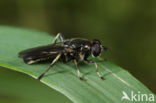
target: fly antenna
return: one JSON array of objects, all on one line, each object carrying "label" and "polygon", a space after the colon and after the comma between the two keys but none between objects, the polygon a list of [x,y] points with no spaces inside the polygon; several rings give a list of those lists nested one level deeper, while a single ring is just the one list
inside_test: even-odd
[{"label": "fly antenna", "polygon": [[108,47],[104,46],[102,46],[103,50],[107,51],[108,49]]}]

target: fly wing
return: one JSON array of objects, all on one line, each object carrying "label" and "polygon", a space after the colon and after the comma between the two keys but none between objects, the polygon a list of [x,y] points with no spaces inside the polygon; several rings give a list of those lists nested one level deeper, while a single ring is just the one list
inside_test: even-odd
[{"label": "fly wing", "polygon": [[43,55],[57,54],[60,52],[62,52],[63,49],[64,51],[64,47],[60,45],[50,44],[51,45],[42,46],[34,48],[32,48],[19,52],[19,57],[23,58],[24,57],[30,55],[42,55],[45,56]]},{"label": "fly wing", "polygon": [[62,53],[64,49],[64,48],[62,45],[58,44],[51,44],[49,45],[44,46],[33,48],[32,48],[22,51],[19,53],[19,57],[23,58],[24,62],[26,62],[26,63],[32,60],[35,61],[36,61],[40,60],[38,61],[43,60],[49,58],[55,58],[57,54]]}]

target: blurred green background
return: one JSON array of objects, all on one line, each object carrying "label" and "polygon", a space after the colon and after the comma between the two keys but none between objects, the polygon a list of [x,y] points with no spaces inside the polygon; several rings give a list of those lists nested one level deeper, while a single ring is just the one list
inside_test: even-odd
[{"label": "blurred green background", "polygon": [[[151,90],[156,94],[156,79],[155,75],[156,71],[156,65],[155,61],[156,55],[156,1],[154,0],[93,0],[28,0],[0,0],[0,25],[5,25],[21,27],[30,29],[34,29],[47,32],[51,34],[57,34],[58,32],[62,32],[66,38],[78,37],[87,38],[91,40],[95,38],[100,40],[103,44],[109,47],[109,51],[103,54],[104,57],[118,65],[126,69],[133,75],[143,83]],[[29,77],[20,73],[17,73],[0,67],[0,99],[5,103],[9,103],[9,99],[14,103],[31,103],[30,100],[33,103],[38,102],[38,100],[42,103],[45,101],[45,103],[56,103],[65,102],[70,103],[70,101],[65,97],[57,92]],[[37,94],[31,92],[33,91],[38,91]],[[33,95],[38,95],[38,98],[37,98]],[[44,97],[39,97],[41,94]],[[12,85],[9,85],[11,81]]]}]

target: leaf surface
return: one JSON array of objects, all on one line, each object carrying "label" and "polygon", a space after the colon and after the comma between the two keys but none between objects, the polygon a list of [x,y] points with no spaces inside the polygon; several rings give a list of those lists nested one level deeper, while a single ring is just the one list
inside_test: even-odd
[{"label": "leaf surface", "polygon": [[[132,91],[137,94],[140,92],[144,94],[151,94],[152,92],[140,82],[131,75],[130,73],[123,69],[118,66],[117,66],[110,62],[98,62],[99,73],[100,72],[104,78],[104,80],[100,80],[97,75],[95,71],[95,66],[92,64],[87,64],[80,62],[78,66],[85,81],[81,81],[77,76],[77,72],[75,68],[75,66],[72,62],[64,64],[60,62],[53,66],[53,67],[41,80],[41,82],[56,90],[60,92],[66,96],[75,103],[122,103],[123,101],[127,103],[131,103],[131,101],[127,100],[120,101],[123,95],[123,91],[130,97],[131,90]],[[0,66],[24,73],[36,78],[48,67],[50,63],[42,63],[38,64],[30,65],[25,64],[21,58],[18,58],[18,52],[19,52],[26,49],[43,45],[46,45],[51,43],[54,37],[45,33],[33,30],[30,30],[12,27],[0,26]]]}]

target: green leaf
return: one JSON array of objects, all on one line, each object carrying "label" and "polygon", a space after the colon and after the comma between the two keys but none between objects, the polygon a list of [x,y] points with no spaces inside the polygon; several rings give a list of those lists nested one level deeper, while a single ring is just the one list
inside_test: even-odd
[{"label": "green leaf", "polygon": [[[149,96],[152,92],[140,82],[131,75],[131,74],[119,67],[110,62],[98,62],[98,65],[99,71],[103,76],[105,80],[100,80],[97,75],[95,71],[95,66],[92,64],[79,63],[79,68],[81,72],[81,75],[84,77],[85,81],[81,81],[77,76],[77,71],[76,73],[75,65],[71,62],[65,64],[58,62],[41,80],[41,82],[56,90],[60,92],[66,96],[75,103],[122,103],[123,101],[127,103],[131,103],[130,102],[129,100],[125,100],[121,101],[121,99],[123,95],[123,91],[128,94],[129,98],[130,96],[132,91],[137,94],[146,94]],[[19,51],[38,46],[50,44],[52,41],[54,36],[51,36],[46,33],[40,32],[33,30],[29,30],[10,27],[0,26],[0,66],[8,68],[17,71],[27,74],[33,77],[33,78],[37,78],[49,65],[49,63],[43,63],[32,65],[28,65],[23,62],[21,58],[18,58],[18,53]]]}]

